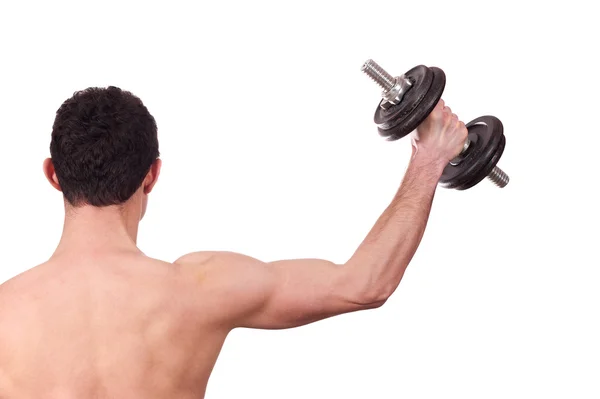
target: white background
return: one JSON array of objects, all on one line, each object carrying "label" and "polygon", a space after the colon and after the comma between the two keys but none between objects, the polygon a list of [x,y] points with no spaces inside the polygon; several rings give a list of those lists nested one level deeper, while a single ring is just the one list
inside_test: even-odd
[{"label": "white background", "polygon": [[600,398],[600,280],[598,248],[598,123],[599,109],[598,13],[592,1],[487,2],[477,1],[334,1],[240,1],[180,2],[3,2],[0,11],[0,76],[1,282],[47,259],[57,244],[62,226],[62,198],[44,179],[41,166],[49,152],[50,132],[56,108],[75,91],[91,86],[116,85],[141,97],[158,121],[163,170],[140,230],[139,245],[148,255],[170,261],[187,252],[212,249],[237,251],[266,260],[317,256],[343,263],[365,236],[398,187],[410,155],[410,141],[387,142],[378,136],[372,119],[380,91],[359,69],[371,57],[396,76],[418,64],[441,67],[448,77],[444,100],[465,122],[487,113],[502,119],[508,144],[499,165],[512,177],[509,186],[501,190],[486,181],[466,192],[438,189],[424,240],[395,295],[380,309],[341,316],[296,329],[281,331],[237,330],[228,339],[208,387],[207,398],[593,398]]}]

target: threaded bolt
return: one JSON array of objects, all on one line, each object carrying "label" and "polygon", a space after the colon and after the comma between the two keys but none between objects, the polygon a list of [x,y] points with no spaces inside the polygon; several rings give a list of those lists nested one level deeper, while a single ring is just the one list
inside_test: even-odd
[{"label": "threaded bolt", "polygon": [[488,174],[487,178],[491,180],[495,185],[501,188],[505,187],[509,182],[509,176],[503,171],[498,167],[497,166]]},{"label": "threaded bolt", "polygon": [[361,70],[375,81],[383,90],[388,91],[393,88],[396,83],[396,79],[388,73],[373,60],[369,59],[362,66]]}]

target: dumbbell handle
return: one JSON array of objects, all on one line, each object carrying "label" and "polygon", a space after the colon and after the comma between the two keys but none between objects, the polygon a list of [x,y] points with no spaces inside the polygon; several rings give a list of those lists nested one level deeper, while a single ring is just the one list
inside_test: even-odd
[{"label": "dumbbell handle", "polygon": [[[412,83],[403,76],[394,77],[386,71],[373,60],[369,58],[363,65],[361,69],[365,74],[371,78],[383,89],[382,98],[388,102],[390,98],[389,93],[393,91],[395,101],[399,102],[406,91],[409,90]],[[507,174],[498,167],[496,165],[487,176],[495,185],[501,188],[505,187],[509,182],[509,178]],[[470,141],[468,136],[461,152],[457,157],[450,161],[450,164],[457,165],[462,159],[462,155],[466,152],[470,145]]]}]

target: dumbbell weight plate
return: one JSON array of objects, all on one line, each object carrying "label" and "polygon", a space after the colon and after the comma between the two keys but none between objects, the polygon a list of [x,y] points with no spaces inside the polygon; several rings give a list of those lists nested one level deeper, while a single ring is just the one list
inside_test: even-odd
[{"label": "dumbbell weight plate", "polygon": [[501,142],[497,150],[491,159],[488,165],[487,165],[463,184],[454,189],[461,190],[465,190],[470,188],[474,186],[480,182],[488,176],[501,157],[505,146],[505,136],[503,135],[501,139]]},{"label": "dumbbell weight plate", "polygon": [[495,167],[503,153],[505,145],[505,137],[503,133],[503,126],[500,120],[493,116],[483,116],[473,120],[466,125],[469,132],[468,137],[472,142],[464,155],[464,159],[457,165],[448,164],[445,168],[439,182],[440,186],[451,189],[464,190],[471,188],[483,180],[492,170]]},{"label": "dumbbell weight plate", "polygon": [[406,92],[399,104],[393,105],[387,109],[383,109],[379,104],[375,113],[374,120],[377,125],[379,134],[384,137],[389,141],[397,140],[407,135],[417,128],[426,118],[436,106],[440,99],[444,90],[446,81],[445,73],[440,68],[432,67],[430,68],[423,65],[418,65],[404,74],[405,77],[411,81],[412,85]]}]

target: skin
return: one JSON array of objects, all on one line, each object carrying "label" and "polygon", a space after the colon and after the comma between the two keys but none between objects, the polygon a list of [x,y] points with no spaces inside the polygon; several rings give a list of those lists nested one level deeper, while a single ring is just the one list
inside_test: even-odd
[{"label": "skin", "polygon": [[[140,251],[136,244],[139,223],[146,211],[148,197],[160,175],[160,159],[153,165],[140,188],[130,200],[120,206],[101,208],[86,206],[75,209],[66,203],[63,233],[55,252],[48,261],[29,270],[0,285],[0,398],[203,398],[210,375],[228,333],[236,328],[280,329],[296,327],[341,314],[381,307],[395,291],[423,236],[437,184],[445,165],[460,152],[467,133],[465,126],[441,101],[428,118],[413,134],[413,153],[402,183],[393,199],[349,260],[342,265],[319,259],[293,259],[267,263],[244,255],[230,252],[198,252],[185,255],[172,263],[149,258]],[[51,185],[61,190],[51,160],[44,161],[44,171]]]}]

